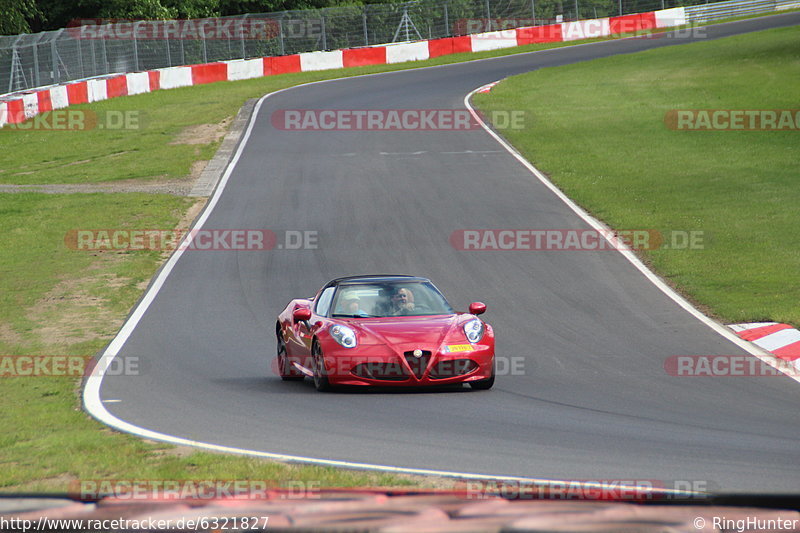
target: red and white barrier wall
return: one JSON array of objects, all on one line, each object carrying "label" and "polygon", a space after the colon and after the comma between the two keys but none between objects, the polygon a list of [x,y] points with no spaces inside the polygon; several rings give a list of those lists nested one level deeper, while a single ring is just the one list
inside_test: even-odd
[{"label": "red and white barrier wall", "polygon": [[615,35],[646,29],[671,27],[686,24],[685,10],[680,7],[653,12],[541,26],[519,28],[464,36],[343,50],[310,52],[286,56],[227,61],[196,65],[165,68],[144,72],[113,75],[95,79],[73,82],[11,95],[0,101],[0,126],[22,122],[38,114],[72,105],[167,89],[224,81],[240,80],[286,73],[322,70],[371,65],[388,64],[427,59],[449,54],[492,50],[536,43],[560,42]]}]

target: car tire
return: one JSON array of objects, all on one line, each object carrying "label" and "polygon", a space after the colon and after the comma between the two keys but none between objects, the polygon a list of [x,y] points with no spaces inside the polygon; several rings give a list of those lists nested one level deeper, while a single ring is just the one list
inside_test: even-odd
[{"label": "car tire", "polygon": [[327,371],[324,364],[324,356],[318,342],[314,339],[312,346],[312,359],[314,367],[313,370],[314,375],[313,378],[314,384],[317,391],[324,392],[329,391],[331,388],[327,375]]},{"label": "car tire", "polygon": [[287,358],[286,345],[281,333],[279,331],[277,338],[277,357],[278,371],[280,376],[283,381],[300,381],[304,379],[304,375],[298,375],[292,374],[292,368]]}]

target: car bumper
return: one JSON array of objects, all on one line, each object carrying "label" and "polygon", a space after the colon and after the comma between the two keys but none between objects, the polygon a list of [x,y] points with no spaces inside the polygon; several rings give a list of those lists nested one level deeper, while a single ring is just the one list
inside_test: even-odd
[{"label": "car bumper", "polygon": [[[488,379],[493,375],[494,357],[494,344],[491,340],[480,344],[458,345],[458,351],[448,352],[441,347],[421,344],[398,345],[391,348],[381,345],[369,345],[348,349],[343,348],[333,341],[321,347],[325,357],[328,381],[333,385],[347,386],[416,387],[466,383]],[[423,353],[418,357],[414,355],[415,349]]]}]

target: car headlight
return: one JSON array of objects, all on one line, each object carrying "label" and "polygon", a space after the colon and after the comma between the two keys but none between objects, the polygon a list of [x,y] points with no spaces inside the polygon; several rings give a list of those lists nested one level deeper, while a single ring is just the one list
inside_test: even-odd
[{"label": "car headlight", "polygon": [[333,325],[329,330],[332,337],[342,346],[346,348],[353,348],[357,344],[355,332],[349,327],[342,325]]},{"label": "car headlight", "polygon": [[484,335],[485,329],[484,323],[478,319],[473,319],[465,324],[463,328],[466,336],[470,343],[476,343],[480,341]]}]

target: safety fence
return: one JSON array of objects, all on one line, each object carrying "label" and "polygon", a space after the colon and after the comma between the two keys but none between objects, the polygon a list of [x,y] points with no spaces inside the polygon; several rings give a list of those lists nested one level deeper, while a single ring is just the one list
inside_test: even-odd
[{"label": "safety fence", "polygon": [[[412,2],[350,6],[191,20],[147,21],[75,20],[69,27],[55,31],[0,37],[0,94],[116,73],[136,72],[168,67],[240,59],[372,46],[382,44],[470,35],[495,30],[533,26],[654,11],[705,1],[696,0],[421,0]],[[788,0],[745,0],[692,8],[692,18],[714,18],[720,13],[745,13],[746,5],[757,4],[753,9],[772,10]]]}]

